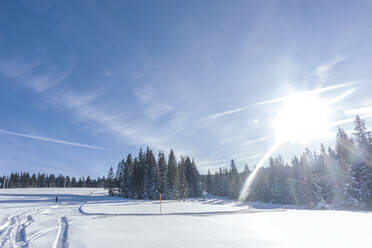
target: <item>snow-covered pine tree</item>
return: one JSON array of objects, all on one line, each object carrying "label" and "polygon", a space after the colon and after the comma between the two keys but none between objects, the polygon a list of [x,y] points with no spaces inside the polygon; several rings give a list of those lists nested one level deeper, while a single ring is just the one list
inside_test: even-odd
[{"label": "snow-covered pine tree", "polygon": [[112,191],[113,186],[114,188],[114,175],[112,166],[111,166],[108,173],[107,180],[107,189],[108,187],[110,194]]},{"label": "snow-covered pine tree", "polygon": [[236,166],[233,159],[232,161],[231,159],[231,169],[229,174],[230,180],[230,185],[229,187],[230,191],[229,193],[231,198],[233,199],[237,199],[239,195],[241,186],[241,178],[239,174]]},{"label": "snow-covered pine tree", "polygon": [[202,188],[201,182],[201,178],[195,162],[193,157],[192,162],[192,168],[194,181],[196,188],[195,196],[198,197],[202,196],[203,186]]},{"label": "snow-covered pine tree", "polygon": [[[141,168],[141,163],[139,159],[136,157],[135,156],[133,163],[133,175],[131,178],[131,186],[132,190],[131,197],[135,199],[142,199],[143,197],[143,184],[144,174],[142,166]],[[139,156],[142,160],[143,158],[143,154],[141,149]]]},{"label": "snow-covered pine tree", "polygon": [[316,160],[316,154],[313,153],[308,149],[307,148],[301,157],[300,162],[303,166],[304,170],[304,181],[305,199],[305,203],[309,208],[313,208],[319,205],[320,202],[322,202],[321,189],[314,181],[314,171]]},{"label": "snow-covered pine tree", "polygon": [[175,183],[177,188],[177,192],[178,194],[177,198],[183,200],[187,198],[189,194],[188,188],[188,184],[185,173],[185,158],[183,157],[181,157],[181,159],[177,167],[176,172],[176,179]]},{"label": "snow-covered pine tree", "polygon": [[336,137],[336,141],[335,162],[333,168],[334,174],[337,176],[333,177],[334,193],[334,204],[340,206],[351,205],[346,203],[348,200],[346,198],[348,189],[351,185],[351,181],[350,170],[352,157],[351,152],[353,150],[353,146],[352,142],[347,135],[343,129],[339,128]]},{"label": "snow-covered pine tree", "polygon": [[205,187],[207,192],[210,194],[215,194],[215,187],[213,182],[212,177],[210,170],[208,170],[208,172],[206,180],[206,187]]},{"label": "snow-covered pine tree", "polygon": [[353,139],[349,146],[347,150],[349,153],[349,164],[347,178],[347,182],[345,186],[345,199],[346,197],[345,206],[353,208],[358,208],[363,207],[364,203],[363,199],[365,194],[363,184],[365,180],[368,180],[368,169],[365,168],[368,162],[366,161],[367,155],[368,141],[367,137],[366,128],[363,120],[357,115],[354,122],[354,128]]},{"label": "snow-covered pine tree", "polygon": [[163,198],[166,199],[167,197],[168,188],[167,179],[167,164],[165,158],[164,152],[159,152],[158,159],[158,167],[159,171],[158,175],[159,189],[159,193],[161,193]]},{"label": "snow-covered pine tree", "polygon": [[133,163],[132,159],[131,154],[128,154],[126,161],[123,164],[122,174],[120,182],[120,188],[121,188],[120,192],[122,197],[130,197],[131,193],[131,183],[130,185],[132,175],[133,167]]},{"label": "snow-covered pine tree", "polygon": [[314,161],[315,165],[313,173],[314,180],[313,181],[317,186],[320,190],[321,202],[322,207],[326,207],[327,204],[330,204],[333,198],[333,193],[332,189],[333,189],[330,179],[330,168],[328,156],[325,146],[322,143],[320,149],[320,154],[316,156],[316,160]]},{"label": "snow-covered pine tree", "polygon": [[178,191],[178,189],[176,185],[176,177],[177,161],[175,156],[173,150],[171,150],[169,156],[168,160],[167,179],[167,184],[168,184],[167,188],[168,190],[167,195],[167,199],[177,199],[179,194]]},{"label": "snow-covered pine tree", "polygon": [[364,121],[357,115],[354,122],[354,129],[353,138],[354,138],[356,154],[355,159],[353,162],[354,164],[351,169],[352,177],[352,181],[354,184],[354,188],[353,193],[356,194],[357,191],[359,195],[355,195],[359,199],[359,207],[365,208],[371,206],[372,202],[371,198],[372,196],[372,167],[371,169],[372,162],[370,161],[369,148],[369,135]]},{"label": "snow-covered pine tree", "polygon": [[147,146],[146,154],[145,173],[144,184],[145,198],[152,199],[158,199],[159,195],[158,174],[158,165],[152,150],[148,147]]},{"label": "snow-covered pine tree", "polygon": [[368,133],[367,133],[365,124],[364,120],[360,119],[359,115],[357,115],[354,121],[354,127],[353,140],[359,153],[362,155],[362,160],[365,156],[368,150]]},{"label": "snow-covered pine tree", "polygon": [[372,133],[368,131],[367,135],[368,139],[368,144],[366,160],[367,162],[363,172],[362,173],[363,177],[363,182],[362,186],[364,194],[365,204],[368,209],[372,209]]},{"label": "snow-covered pine tree", "polygon": [[184,167],[186,179],[188,186],[188,197],[195,197],[200,195],[200,190],[198,186],[199,180],[199,174],[196,169],[195,164],[192,163],[191,159],[187,156],[185,160],[184,161]]},{"label": "snow-covered pine tree", "polygon": [[125,163],[124,159],[118,163],[116,172],[114,182],[115,188],[119,188],[118,189],[119,196],[123,195],[122,194],[120,185],[121,179],[123,175],[124,167],[124,161]]}]

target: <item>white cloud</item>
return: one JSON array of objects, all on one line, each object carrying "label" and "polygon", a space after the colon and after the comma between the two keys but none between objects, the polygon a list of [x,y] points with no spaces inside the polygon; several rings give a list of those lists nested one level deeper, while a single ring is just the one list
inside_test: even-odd
[{"label": "white cloud", "polygon": [[9,135],[27,138],[37,140],[48,142],[56,143],[61,144],[73,146],[78,147],[94,149],[99,150],[111,150],[106,148],[97,146],[68,141],[50,138],[40,136],[36,136],[27,134],[18,133],[2,129],[0,129],[0,133],[4,134]]},{"label": "white cloud", "polygon": [[50,88],[51,88],[59,84],[67,78],[71,74],[73,69],[71,68],[70,68],[65,71],[51,71],[45,74],[37,76],[29,77],[31,78],[27,80],[27,84],[31,87],[36,91],[39,92],[43,92]]},{"label": "white cloud", "polygon": [[5,76],[12,79],[18,79],[24,76],[29,73],[34,69],[39,66],[39,62],[33,62],[27,63],[22,59],[17,59],[13,60],[5,61],[0,61],[0,73],[1,73]]},{"label": "white cloud", "polygon": [[323,82],[328,78],[329,74],[333,67],[337,65],[339,63],[345,60],[341,57],[338,57],[333,60],[326,63],[322,64],[316,68],[314,73],[318,78],[321,82]]},{"label": "white cloud", "polygon": [[269,139],[269,136],[263,136],[261,137],[260,137],[256,139],[246,141],[241,143],[240,145],[245,146],[256,144],[267,140]]},{"label": "white cloud", "polygon": [[350,115],[359,115],[368,114],[372,114],[372,106],[367,106],[369,107],[364,107],[351,109],[344,111],[345,114]]},{"label": "white cloud", "polygon": [[[246,110],[250,108],[268,104],[271,104],[281,102],[287,99],[293,95],[289,95],[283,97],[267,100],[259,102],[242,107],[227,111],[211,115],[204,118],[202,119],[205,120],[209,120],[217,118],[223,116],[228,115]],[[343,83],[329,86],[325,87],[319,88],[312,90],[304,91],[297,94],[301,95],[315,95],[329,91],[330,91],[346,87],[354,84],[357,82],[346,82],[348,83]]]},{"label": "white cloud", "polygon": [[104,75],[109,78],[116,78],[117,76],[117,74],[113,72],[113,71],[109,69],[105,69],[104,71]]},{"label": "white cloud", "polygon": [[329,100],[329,104],[333,104],[337,103],[341,101],[356,91],[356,89],[352,88],[354,89],[351,89],[338,96],[335,98],[333,98],[330,102]]},{"label": "white cloud", "polygon": [[93,103],[95,96],[93,95],[89,95],[85,96],[80,94],[78,95],[65,91],[58,93],[58,97],[50,96],[50,101],[63,107],[66,107],[75,112],[76,115],[79,120],[89,123],[93,121],[99,124],[100,128],[103,128],[117,135],[126,139],[130,143],[137,145],[148,145],[156,149],[168,149],[172,148],[183,154],[192,154],[192,149],[182,144],[173,136],[174,132],[171,130],[167,130],[167,135],[159,128],[155,128],[144,123],[140,122],[127,121],[125,118],[108,112]]},{"label": "white cloud", "polygon": [[[353,118],[351,118],[335,121],[331,123],[330,122],[330,127],[335,127],[350,123],[354,122],[355,118],[354,116]],[[360,116],[360,118],[365,119],[372,117],[372,113],[368,114],[367,114]]]},{"label": "white cloud", "polygon": [[150,86],[147,86],[143,88],[140,88],[134,91],[134,94],[137,98],[141,104],[143,108],[143,114],[150,119],[155,119],[164,115],[172,111],[172,107],[169,105],[161,101],[157,95],[155,90]]},{"label": "white cloud", "polygon": [[69,76],[73,72],[73,67],[69,67],[67,70],[50,69],[46,72],[42,74],[38,74],[33,71],[40,66],[40,62],[26,62],[22,59],[14,59],[16,60],[0,61],[0,73],[9,78],[13,80],[24,84],[38,92],[43,92],[50,88],[55,86],[59,84]]}]

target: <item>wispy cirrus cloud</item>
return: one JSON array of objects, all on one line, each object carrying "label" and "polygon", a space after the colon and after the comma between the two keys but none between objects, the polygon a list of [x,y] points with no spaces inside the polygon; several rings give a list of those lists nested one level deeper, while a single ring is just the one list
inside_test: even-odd
[{"label": "wispy cirrus cloud", "polygon": [[[351,118],[349,118],[335,121],[330,123],[329,127],[335,127],[350,123],[354,122],[355,121],[355,117]],[[370,118],[372,117],[372,113],[368,113],[370,114],[365,114],[360,116],[360,118],[365,119]]]},{"label": "wispy cirrus cloud", "polygon": [[146,86],[146,87],[136,89],[133,93],[137,98],[141,104],[143,108],[143,111],[146,116],[151,119],[155,119],[168,113],[173,109],[170,105],[166,104],[158,98],[154,89],[150,86]]},{"label": "wispy cirrus cloud", "polygon": [[[215,161],[211,163],[212,162],[207,163],[203,163],[203,165],[208,165],[213,166],[212,168],[212,172],[213,171],[217,170],[221,168],[225,168],[231,165],[231,160],[225,161],[227,160],[218,160],[220,161]],[[260,157],[264,155],[266,153],[257,153],[246,157],[242,157],[238,159],[234,159],[234,162],[248,162],[255,159]],[[198,165],[200,165],[199,163]],[[217,164],[219,165],[216,165]]]},{"label": "wispy cirrus cloud", "polygon": [[26,83],[36,91],[39,92],[43,92],[50,88],[51,88],[59,84],[63,81],[68,77],[69,77],[73,70],[73,67],[71,67],[66,70],[63,71],[55,70],[50,71],[45,74],[41,75],[36,75],[32,77],[30,77]]},{"label": "wispy cirrus cloud", "polygon": [[159,128],[153,127],[142,122],[136,121],[129,121],[123,116],[107,111],[105,108],[94,103],[97,96],[93,94],[89,95],[77,94],[66,91],[58,91],[58,97],[54,97],[54,95],[50,95],[50,100],[53,104],[57,104],[62,107],[73,111],[78,119],[85,122],[90,123],[94,122],[99,129],[104,129],[124,139],[128,142],[135,145],[148,145],[156,149],[161,149],[172,148],[183,154],[192,154],[192,148],[180,143],[177,139],[173,130],[167,130],[167,135]]},{"label": "wispy cirrus cloud", "polygon": [[9,78],[13,79],[20,78],[31,72],[34,69],[40,65],[40,63],[35,61],[33,62],[26,62],[22,59],[18,59],[8,60],[4,60],[0,61],[0,73]]},{"label": "wispy cirrus cloud", "polygon": [[347,97],[354,93],[356,90],[357,89],[353,88],[349,90],[348,90],[342,94],[336,97],[329,101],[329,104],[334,104],[339,102],[343,100]]},{"label": "wispy cirrus cloud", "polygon": [[366,106],[368,107],[355,108],[344,111],[345,114],[350,115],[359,115],[372,114],[372,106]]},{"label": "wispy cirrus cloud", "polygon": [[[148,119],[153,120],[168,114],[167,124],[158,126],[152,125],[145,120],[127,118],[124,114],[111,109],[100,101],[95,100],[101,96],[97,94],[81,94],[71,90],[56,87],[72,73],[73,69],[62,71],[50,68],[42,74],[34,72],[39,65],[38,63],[25,63],[20,60],[13,63],[6,63],[0,66],[0,73],[17,81],[22,81],[36,92],[42,94],[52,103],[68,110],[75,114],[77,119],[82,121],[97,130],[106,130],[130,144],[143,146],[148,145],[156,149],[167,149],[172,148],[182,154],[194,155],[199,159],[203,159],[202,166],[227,164],[231,161],[224,161],[211,153],[221,154],[221,147],[202,144],[194,140],[200,140],[197,136],[208,131],[216,144],[225,144],[224,150],[237,161],[251,161],[263,154],[248,156],[246,147],[269,140],[269,136],[247,138],[251,136],[242,133],[236,134],[236,125],[211,127],[209,122],[203,124],[187,121],[185,127],[183,121],[179,126],[173,123],[181,118],[174,115],[173,108],[161,99],[157,91],[150,85],[131,91],[136,98],[143,113]],[[259,102],[239,108],[209,116],[204,119],[212,119],[238,112],[254,107],[281,102],[291,96],[285,96]],[[356,82],[349,82],[306,91],[298,94],[311,95],[348,87]],[[354,92],[353,88],[339,97],[338,102]],[[55,86],[57,90],[49,91],[47,90]],[[251,123],[258,123],[256,119]],[[203,148],[207,151],[200,152]],[[187,138],[193,135],[194,138]],[[232,147],[237,149],[228,149]],[[185,113],[180,116],[184,117]]]},{"label": "wispy cirrus cloud", "polygon": [[[273,99],[263,101],[248,105],[238,108],[214,114],[203,118],[203,120],[209,120],[239,112],[244,111],[250,108],[268,104],[271,104],[281,102],[287,99],[293,95],[289,95],[287,96],[281,97]],[[358,82],[347,82],[345,83],[337,84],[312,90],[304,91],[297,94],[302,95],[315,95],[326,92],[338,89],[347,87],[356,83]],[[349,93],[350,94],[353,92]]]},{"label": "wispy cirrus cloud", "polygon": [[110,151],[112,149],[105,148],[103,147],[86,144],[79,143],[77,142],[73,142],[57,139],[50,138],[46,137],[32,135],[14,132],[2,129],[0,129],[0,133],[3,134],[8,135],[22,137],[37,140],[48,142],[56,143],[66,145],[78,147],[85,148],[100,150]]},{"label": "wispy cirrus cloud", "polygon": [[326,63],[322,64],[316,68],[314,73],[321,82],[323,82],[327,79],[332,68],[341,62],[345,60],[343,57],[336,57],[336,58]]},{"label": "wispy cirrus cloud", "polygon": [[[56,105],[69,110],[75,114],[78,120],[84,121],[94,126],[99,130],[105,129],[120,137],[125,138],[126,142],[138,145],[148,145],[156,149],[161,149],[172,148],[183,154],[193,154],[191,146],[181,143],[175,138],[177,130],[167,130],[165,135],[165,131],[160,127],[153,127],[141,121],[129,121],[121,114],[115,114],[115,112],[108,111],[105,107],[93,102],[101,95],[97,94],[78,94],[73,91],[59,88],[51,92],[46,90],[56,87],[68,77],[73,72],[73,67],[68,67],[68,69],[62,71],[51,67],[47,68],[43,73],[39,73],[36,69],[40,66],[40,62],[26,62],[22,59],[16,59],[14,60],[4,60],[0,61],[0,73],[4,76],[14,81],[22,84],[43,95],[51,104]],[[145,116],[151,119],[155,119],[170,112],[173,109],[168,105],[159,101],[153,89],[149,87],[146,87],[134,92],[138,100],[142,105]],[[107,149],[102,147],[42,137],[2,130],[2,133],[5,134],[46,141],[95,149]]]},{"label": "wispy cirrus cloud", "polygon": [[35,70],[40,67],[40,63],[37,61],[27,62],[23,59],[19,58],[20,59],[8,60],[4,60],[0,61],[0,73],[4,76],[19,83],[22,83],[33,89],[37,92],[41,93],[59,84],[63,81],[70,76],[74,68],[71,66],[66,69],[62,70],[55,68],[50,68],[43,73],[36,73]]},{"label": "wispy cirrus cloud", "polygon": [[251,140],[246,141],[241,143],[240,145],[245,146],[256,144],[267,140],[269,139],[269,136],[264,136]]}]

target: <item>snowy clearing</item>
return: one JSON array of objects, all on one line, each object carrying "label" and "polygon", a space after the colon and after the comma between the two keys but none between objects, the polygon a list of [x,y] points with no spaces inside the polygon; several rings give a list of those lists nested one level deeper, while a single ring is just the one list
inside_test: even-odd
[{"label": "snowy clearing", "polygon": [[[221,198],[191,199],[184,201],[163,201],[161,215],[159,201],[129,200],[110,197],[104,189],[58,188],[43,188],[39,189],[0,189],[0,247],[78,247],[233,247],[370,247],[372,240],[368,224],[372,222],[372,212],[320,211],[287,209],[283,209],[267,204],[243,204]],[[59,196],[59,204],[55,203],[55,196]]]}]

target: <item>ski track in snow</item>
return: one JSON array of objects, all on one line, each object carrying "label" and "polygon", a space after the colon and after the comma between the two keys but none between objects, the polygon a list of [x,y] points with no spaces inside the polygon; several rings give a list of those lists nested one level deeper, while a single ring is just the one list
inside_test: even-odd
[{"label": "ski track in snow", "polygon": [[46,228],[39,231],[30,236],[27,240],[28,243],[29,241],[29,243],[33,241],[38,239],[39,238],[52,231],[59,228],[59,226],[53,226],[55,227]]},{"label": "ski track in snow", "polygon": [[272,212],[287,211],[284,209],[267,209],[263,210],[251,209],[229,210],[221,211],[216,211],[194,212],[182,212],[160,213],[110,213],[88,212],[84,211],[83,209],[84,203],[79,206],[78,210],[80,214],[90,216],[112,217],[119,216],[200,216],[223,215],[244,214],[259,213]]},{"label": "ski track in snow", "polygon": [[5,222],[0,227],[0,247],[17,247],[28,248],[28,242],[26,239],[26,234],[25,230],[33,221],[31,214],[39,210],[34,210],[24,211],[17,214],[11,215],[7,218]]},{"label": "ski track in snow", "polygon": [[60,224],[58,232],[57,237],[54,244],[54,248],[68,248],[69,246],[68,237],[68,233],[69,225],[68,220],[66,216],[62,216],[58,219],[60,220]]},{"label": "ski track in snow", "polygon": [[29,248],[29,243],[35,240],[56,229],[60,229],[57,236],[56,242],[60,240],[60,242],[56,243],[54,247],[58,247],[64,248],[68,247],[68,241],[67,237],[68,231],[68,222],[66,217],[59,217],[60,225],[42,229],[39,231],[29,236],[31,237],[26,237],[26,229],[33,221],[32,214],[39,212],[47,208],[39,208],[20,212],[16,214],[11,215],[4,219],[2,223],[0,223],[0,247]]},{"label": "ski track in snow", "polygon": [[[242,209],[236,209],[232,208],[229,210],[214,208],[213,210],[206,208],[201,211],[190,212],[182,208],[174,212],[170,207],[170,212],[154,213],[139,210],[135,212],[128,212],[124,208],[138,203],[119,201],[119,206],[123,208],[121,213],[113,211],[105,212],[100,212],[100,207],[104,207],[108,203],[117,203],[116,199],[112,200],[111,198],[106,199],[105,196],[101,199],[91,194],[83,196],[78,195],[73,196],[72,200],[64,202],[60,205],[49,204],[47,205],[40,205],[35,208],[26,208],[22,211],[16,213],[3,218],[0,222],[0,248],[28,248],[30,244],[37,245],[38,239],[47,236],[42,242],[49,240],[50,247],[57,248],[68,248],[70,242],[69,237],[70,225],[77,222],[80,224],[82,220],[109,218],[119,216],[147,217],[154,216],[200,216],[229,215],[270,212],[287,211],[284,209],[257,209],[249,207]],[[26,230],[34,221],[33,217],[37,220],[36,216],[40,214],[44,216],[48,216],[48,221],[53,220],[57,220],[59,224],[53,224],[35,230],[26,232]],[[99,205],[98,212],[91,212],[88,206],[92,203]],[[143,205],[154,204],[153,200],[149,202],[144,201],[139,203]],[[212,205],[217,202],[204,202],[200,204],[208,204]],[[35,228],[39,224],[35,222]],[[55,236],[51,232],[56,232]]]}]

